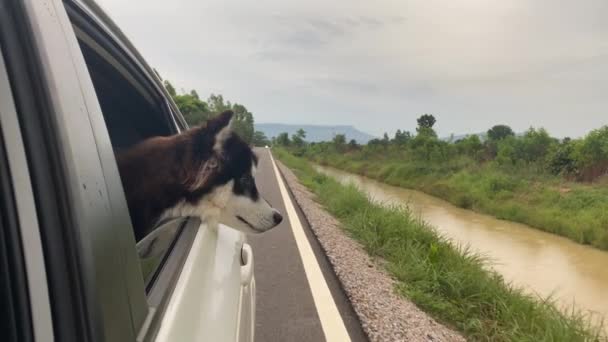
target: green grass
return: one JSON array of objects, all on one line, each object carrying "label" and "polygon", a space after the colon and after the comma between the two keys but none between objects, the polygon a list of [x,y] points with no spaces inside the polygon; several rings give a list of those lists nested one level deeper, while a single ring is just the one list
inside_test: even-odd
[{"label": "green grass", "polygon": [[316,200],[338,219],[348,234],[361,243],[370,255],[384,259],[387,270],[398,280],[397,291],[439,320],[460,330],[469,340],[482,341],[591,341],[605,340],[599,334],[601,328],[592,326],[588,317],[576,311],[564,313],[550,300],[543,300],[524,293],[505,282],[501,276],[485,267],[484,260],[470,251],[456,246],[438,235],[433,228],[415,218],[404,208],[386,207],[372,203],[364,194],[352,186],[345,186],[330,178],[315,172],[308,162],[279,149],[274,149],[274,155],[293,170],[301,182],[316,195]]},{"label": "green grass", "polygon": [[355,152],[345,154],[327,153],[320,155],[304,154],[312,161],[369,177],[393,185],[419,190],[446,200],[461,207],[492,215],[498,218],[523,223],[545,231],[566,237],[578,243],[590,245],[608,251],[608,185],[604,183],[586,184],[566,181],[561,177],[540,173],[533,167],[524,166],[509,168],[501,167],[494,163],[481,164],[465,157],[443,162],[424,162],[411,159],[405,154],[389,152],[371,156]]}]

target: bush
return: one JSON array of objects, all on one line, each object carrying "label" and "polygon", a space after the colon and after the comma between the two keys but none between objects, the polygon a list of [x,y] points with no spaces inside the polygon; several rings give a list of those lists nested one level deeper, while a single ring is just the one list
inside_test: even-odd
[{"label": "bush", "polygon": [[480,152],[483,150],[483,145],[481,141],[477,135],[471,135],[455,143],[456,151],[461,154],[463,154],[476,159],[480,156]]},{"label": "bush", "polygon": [[575,154],[577,162],[577,165],[580,171],[580,176],[582,180],[589,181],[605,174],[608,170],[608,126],[605,126],[599,129],[591,131],[581,142],[576,145],[576,150]]},{"label": "bush", "polygon": [[578,171],[577,164],[575,158],[575,154],[574,143],[569,139],[564,139],[561,144],[555,145],[551,152],[548,154],[549,168],[551,173],[557,175],[562,174],[566,176],[576,175]]},{"label": "bush", "polygon": [[557,139],[550,137],[546,130],[543,128],[538,129],[530,128],[521,139],[517,140],[521,143],[517,147],[519,158],[527,162],[543,162],[545,157],[553,145],[557,144]]}]

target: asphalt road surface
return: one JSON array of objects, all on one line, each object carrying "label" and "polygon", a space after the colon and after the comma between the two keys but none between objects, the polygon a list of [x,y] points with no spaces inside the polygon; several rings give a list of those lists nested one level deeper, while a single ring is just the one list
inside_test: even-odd
[{"label": "asphalt road surface", "polygon": [[269,149],[256,149],[259,159],[256,181],[262,196],[284,215],[284,220],[280,225],[265,233],[248,237],[254,252],[254,263],[257,291],[255,340],[260,342],[279,341],[367,341],[359,321],[342,289],[340,284],[321,248],[296,203],[286,189],[273,164]]}]

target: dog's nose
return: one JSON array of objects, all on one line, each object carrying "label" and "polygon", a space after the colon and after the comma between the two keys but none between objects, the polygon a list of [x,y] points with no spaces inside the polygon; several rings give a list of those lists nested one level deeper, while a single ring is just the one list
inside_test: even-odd
[{"label": "dog's nose", "polygon": [[273,214],[273,218],[275,225],[277,225],[281,222],[283,218],[281,214],[277,211],[276,210]]}]

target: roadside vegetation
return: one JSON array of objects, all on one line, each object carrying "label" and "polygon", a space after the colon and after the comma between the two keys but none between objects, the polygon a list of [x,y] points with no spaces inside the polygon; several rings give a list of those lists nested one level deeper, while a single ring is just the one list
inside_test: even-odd
[{"label": "roadside vegetation", "polygon": [[206,101],[201,99],[195,89],[188,92],[183,91],[179,94],[175,88],[168,80],[163,80],[164,85],[183,115],[188,124],[192,127],[203,123],[212,117],[227,110],[231,110],[235,113],[232,125],[233,130],[247,142],[256,146],[262,146],[269,145],[270,141],[262,132],[254,130],[254,116],[245,106],[236,102],[232,103],[224,98],[221,94],[211,94]]},{"label": "roadside vegetation", "polygon": [[319,163],[366,176],[389,184],[419,190],[447,200],[460,207],[489,214],[498,218],[522,223],[566,237],[577,242],[608,250],[608,133],[608,125],[592,131],[580,139],[565,138],[560,140],[550,136],[546,130],[532,128],[521,134],[515,134],[509,126],[496,125],[483,134],[465,136],[458,139],[439,139],[433,128],[436,119],[431,115],[425,114],[418,119],[418,126],[415,133],[398,130],[392,139],[386,133],[382,139],[375,139],[364,145],[337,134],[331,142],[308,143],[299,137],[282,134],[272,140],[274,145],[284,147],[294,154]]},{"label": "roadside vegetation", "polygon": [[398,207],[386,207],[372,202],[361,192],[353,186],[345,186],[330,178],[316,172],[306,160],[293,155],[282,148],[274,148],[273,153],[297,175],[300,181],[316,195],[316,200],[341,222],[343,229],[353,238],[360,242],[371,256],[383,258],[387,270],[399,282],[396,291],[411,300],[440,321],[452,326],[463,333],[469,340],[484,341],[595,341],[604,340],[599,327],[593,327],[590,318],[576,311],[562,312],[551,300],[533,297],[506,283],[500,275],[486,267],[483,258],[440,237],[432,227],[414,217],[407,209]]}]

